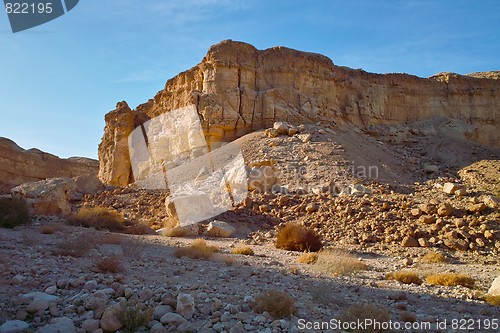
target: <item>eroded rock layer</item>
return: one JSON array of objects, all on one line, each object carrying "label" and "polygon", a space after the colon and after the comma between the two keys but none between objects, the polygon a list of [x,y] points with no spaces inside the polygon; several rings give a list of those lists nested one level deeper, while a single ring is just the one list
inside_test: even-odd
[{"label": "eroded rock layer", "polygon": [[[335,65],[330,59],[322,55],[297,51],[283,47],[259,50],[249,44],[231,41],[224,41],[211,47],[201,63],[169,80],[163,89],[154,98],[130,111],[129,125],[140,119],[150,119],[169,111],[189,105],[195,105],[208,143],[232,140],[252,131],[270,127],[276,121],[287,121],[294,124],[323,120],[341,125],[353,125],[364,128],[377,125],[405,124],[439,116],[461,120],[464,138],[483,144],[498,147],[500,142],[497,117],[500,111],[500,82],[497,75],[485,73],[476,73],[466,76],[449,73],[441,73],[427,79],[405,74],[374,74]],[[99,151],[100,177],[104,182],[119,185],[125,184],[130,176],[130,166],[130,162],[120,142],[132,131],[132,126],[113,126],[123,115],[115,110],[106,116],[106,129]]]},{"label": "eroded rock layer", "polygon": [[86,175],[97,175],[99,165],[97,161],[91,159],[74,157],[66,159],[62,159],[54,155],[35,149],[24,150],[11,140],[4,138],[0,138],[0,187],[9,189],[23,183],[38,181],[48,178],[61,177],[74,177]]}]

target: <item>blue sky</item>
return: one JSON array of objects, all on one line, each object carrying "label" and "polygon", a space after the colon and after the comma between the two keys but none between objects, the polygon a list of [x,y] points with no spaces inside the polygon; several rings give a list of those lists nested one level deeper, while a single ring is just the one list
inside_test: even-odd
[{"label": "blue sky", "polygon": [[11,138],[24,148],[35,147],[63,157],[76,156],[97,157],[97,147],[103,132],[105,114],[114,108],[117,101],[126,100],[132,108],[154,96],[172,76],[197,64],[211,45],[225,39],[245,41],[261,49],[279,45],[326,55],[336,64],[378,73],[403,72],[426,77],[442,71],[465,73],[500,69],[500,1],[379,0],[375,1],[279,0],[81,0],[78,6],[65,15],[44,25],[16,34],[11,33],[6,13],[0,11],[0,136]]}]

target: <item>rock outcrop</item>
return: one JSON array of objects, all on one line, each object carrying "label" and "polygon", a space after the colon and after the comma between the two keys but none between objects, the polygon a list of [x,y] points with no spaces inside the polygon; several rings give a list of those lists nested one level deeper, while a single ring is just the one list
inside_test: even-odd
[{"label": "rock outcrop", "polygon": [[344,125],[350,124],[363,128],[379,125],[405,124],[435,117],[443,117],[459,120],[461,137],[480,143],[498,147],[500,141],[498,119],[500,108],[500,83],[495,72],[477,73],[466,76],[450,73],[441,73],[427,79],[405,74],[374,74],[335,65],[330,59],[322,55],[297,51],[283,47],[276,47],[261,51],[249,44],[231,41],[224,41],[211,47],[201,63],[169,80],[162,91],[158,92],[154,98],[132,110],[123,102],[113,111],[107,115],[105,133],[99,150],[100,170],[99,174],[102,181],[116,185],[124,185],[131,181],[130,162],[125,144],[127,136],[138,123],[188,105],[195,105],[201,121],[208,145],[221,141],[229,141],[253,131],[272,127],[275,121],[286,121],[293,125],[322,121]]},{"label": "rock outcrop", "polygon": [[31,182],[57,177],[74,177],[88,175],[97,175],[99,166],[98,161],[86,158],[74,157],[66,159],[62,159],[54,155],[35,149],[24,150],[11,140],[4,138],[0,138],[0,187],[4,188],[8,190],[22,183]]}]

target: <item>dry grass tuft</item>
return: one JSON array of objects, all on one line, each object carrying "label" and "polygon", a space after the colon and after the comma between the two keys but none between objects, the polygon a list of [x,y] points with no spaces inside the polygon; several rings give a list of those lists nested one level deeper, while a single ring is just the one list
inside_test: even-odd
[{"label": "dry grass tuft", "polygon": [[119,212],[115,210],[104,207],[99,207],[89,208],[83,207],[71,218],[67,221],[73,225],[77,225],[87,227],[92,227],[100,230],[104,229],[112,231],[123,231],[126,227],[123,225],[124,219],[123,215]]},{"label": "dry grass tuft", "polygon": [[95,247],[95,241],[93,235],[77,235],[70,238],[55,245],[55,247],[52,251],[52,255],[57,255],[77,257],[82,257],[86,255],[89,251]]},{"label": "dry grass tuft", "polygon": [[304,252],[305,251],[309,251],[314,252],[319,251],[322,247],[322,242],[320,237],[312,230],[303,226],[292,223],[288,223],[284,228],[279,231],[277,235],[276,248],[287,250]]},{"label": "dry grass tuft", "polygon": [[419,285],[423,282],[422,280],[417,273],[410,271],[398,271],[396,272],[388,273],[385,277],[389,280],[395,280],[402,283],[407,284],[415,284]]},{"label": "dry grass tuft", "polygon": [[127,332],[136,332],[139,328],[144,327],[150,322],[153,316],[154,308],[152,307],[142,307],[137,301],[133,301],[129,300],[125,305],[121,307],[120,311],[118,312],[117,317],[123,325],[122,331]]},{"label": "dry grass tuft", "polygon": [[[343,311],[340,315],[338,319],[343,322],[353,322],[369,320],[380,322],[389,322],[390,318],[390,314],[388,310],[382,307],[376,305],[370,304],[355,304]],[[377,330],[370,326],[366,326],[366,327],[358,329],[353,329],[348,332],[363,333],[380,333],[385,332],[381,330]]]},{"label": "dry grass tuft", "polygon": [[330,273],[336,276],[353,274],[363,270],[366,270],[368,267],[364,262],[360,261],[353,255],[346,253],[334,251],[325,251],[319,253],[316,263],[314,265],[319,271],[326,272]]},{"label": "dry grass tuft", "polygon": [[11,228],[29,223],[31,220],[28,207],[24,199],[10,198],[0,198],[0,227],[13,229]]},{"label": "dry grass tuft", "polygon": [[473,288],[474,286],[475,280],[469,276],[453,273],[438,273],[440,274],[435,274],[427,276],[426,282],[433,285],[450,286],[463,286],[469,288]]},{"label": "dry grass tuft", "polygon": [[500,295],[492,295],[486,294],[484,297],[484,301],[488,304],[494,306],[500,306]]},{"label": "dry grass tuft", "polygon": [[123,271],[124,269],[122,262],[120,258],[116,256],[109,256],[111,257],[104,258],[97,260],[95,264],[97,269],[101,272],[114,273],[118,273]]},{"label": "dry grass tuft", "polygon": [[54,234],[55,232],[55,228],[53,226],[49,225],[45,225],[40,228],[40,233],[43,234]]},{"label": "dry grass tuft", "polygon": [[241,246],[233,249],[231,253],[234,254],[242,255],[246,255],[253,256],[254,255],[254,251],[250,247],[246,246]]},{"label": "dry grass tuft", "polygon": [[287,317],[295,313],[296,309],[295,302],[292,296],[285,292],[274,290],[269,290],[271,291],[264,292],[256,296],[255,302],[254,311],[258,313],[268,312],[270,314],[275,318],[282,318]]},{"label": "dry grass tuft", "polygon": [[422,257],[421,261],[424,263],[442,263],[446,261],[446,258],[442,253],[433,251],[431,252],[429,252]]},{"label": "dry grass tuft", "polygon": [[220,250],[215,246],[211,246],[207,245],[206,241],[202,239],[195,239],[190,246],[186,247],[177,248],[174,252],[174,256],[178,258],[187,257],[193,259],[210,259],[214,254]]},{"label": "dry grass tuft", "polygon": [[313,264],[316,262],[318,258],[318,254],[316,253],[310,252],[306,252],[298,257],[297,260],[299,263],[308,264]]}]

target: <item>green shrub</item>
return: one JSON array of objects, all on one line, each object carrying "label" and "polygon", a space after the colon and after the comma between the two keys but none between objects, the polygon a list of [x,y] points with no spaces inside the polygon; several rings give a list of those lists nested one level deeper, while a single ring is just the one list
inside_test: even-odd
[{"label": "green shrub", "polygon": [[0,227],[7,228],[11,228],[31,222],[29,211],[25,199],[9,198],[0,198]]},{"label": "green shrub", "polygon": [[294,251],[298,251],[302,252],[307,251],[314,252],[318,251],[322,248],[322,244],[321,239],[315,232],[315,231],[298,224],[290,223],[278,232],[277,237],[276,248]]},{"label": "green shrub", "polygon": [[147,325],[149,321],[151,321],[153,314],[154,308],[150,307],[141,308],[140,304],[136,302],[129,300],[121,309],[121,310],[118,314],[119,321],[123,323],[122,331],[127,332],[133,333],[139,328]]}]

